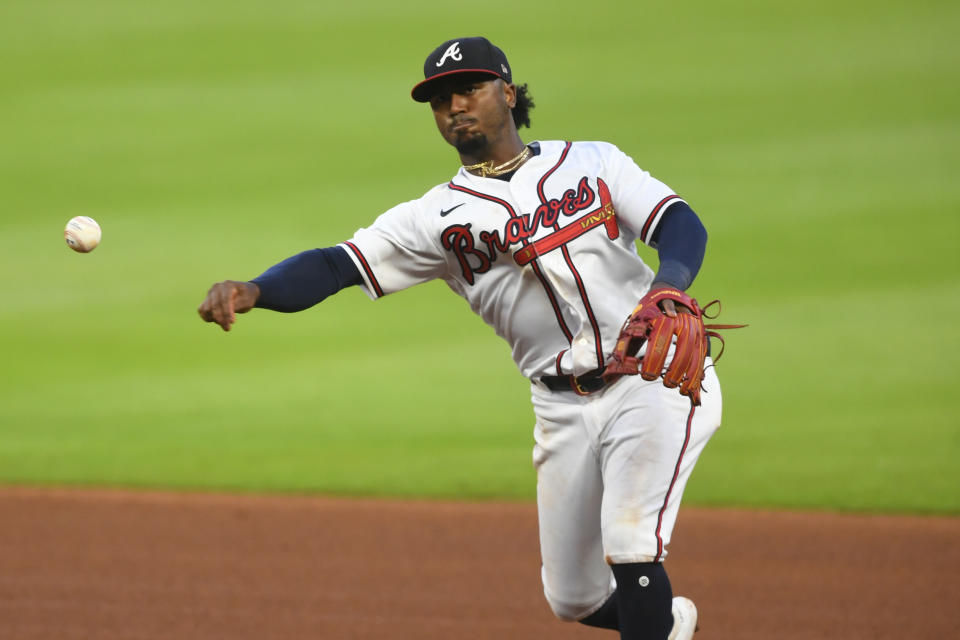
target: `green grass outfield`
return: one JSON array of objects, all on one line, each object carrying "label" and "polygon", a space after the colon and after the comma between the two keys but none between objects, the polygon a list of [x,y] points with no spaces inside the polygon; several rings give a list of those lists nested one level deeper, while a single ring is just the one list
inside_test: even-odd
[{"label": "green grass outfield", "polygon": [[[752,323],[729,337],[719,369],[724,384],[725,424],[707,450],[688,489],[688,503],[947,513],[960,513],[960,338],[960,261],[957,248],[960,231],[960,49],[951,43],[960,25],[960,5],[954,2],[551,2],[549,10],[502,0],[443,7],[435,3],[136,0],[6,0],[0,4],[0,416],[0,483],[84,485],[524,499],[534,496],[528,390],[501,341],[438,282],[372,303],[358,290],[345,291],[305,314],[252,312],[229,335],[199,321],[194,311],[212,281],[250,277],[300,249],[335,244],[397,202],[417,197],[454,173],[458,161],[436,132],[428,109],[407,97],[427,52],[447,37],[486,34],[508,51],[518,81],[529,83],[537,104],[527,139],[603,139],[616,143],[689,200],[712,234],[704,267],[692,291],[699,299],[723,298],[725,321]],[[74,215],[93,215],[104,227],[103,245],[89,255],[74,254],[61,241],[62,226]]]}]

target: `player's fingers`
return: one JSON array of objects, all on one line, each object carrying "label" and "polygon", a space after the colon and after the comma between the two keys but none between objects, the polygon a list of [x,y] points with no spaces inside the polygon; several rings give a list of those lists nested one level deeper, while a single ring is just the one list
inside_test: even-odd
[{"label": "player's fingers", "polygon": [[201,318],[206,322],[213,322],[212,309],[212,298],[213,288],[211,288],[198,308],[197,311]]},{"label": "player's fingers", "polygon": [[232,325],[236,319],[235,310],[239,292],[235,284],[231,282],[231,286],[227,292],[224,308],[225,314],[225,319],[228,324],[224,329],[229,331],[229,325]]},{"label": "player's fingers", "polygon": [[670,317],[676,317],[677,313],[674,301],[669,299],[667,299],[662,301],[662,308],[665,314]]},{"label": "player's fingers", "polygon": [[224,331],[229,331],[235,319],[234,312],[235,289],[228,283],[221,283],[219,290],[219,294],[218,303],[216,307],[216,321]]},{"label": "player's fingers", "polygon": [[215,322],[225,331],[229,331],[231,325],[233,321],[231,286],[227,283],[218,283],[211,288],[204,303],[208,306],[207,321]]}]

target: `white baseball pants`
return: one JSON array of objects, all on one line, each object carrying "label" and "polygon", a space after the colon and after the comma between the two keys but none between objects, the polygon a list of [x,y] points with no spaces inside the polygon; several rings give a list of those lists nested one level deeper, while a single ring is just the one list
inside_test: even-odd
[{"label": "white baseball pants", "polygon": [[722,400],[719,382],[708,357],[700,406],[693,409],[688,398],[656,381],[644,381],[639,375],[626,376],[596,393],[582,397],[572,392],[551,392],[538,382],[532,383],[532,399],[536,420],[533,459],[538,479],[537,490],[544,593],[554,613],[563,620],[579,620],[601,607],[616,587],[609,564],[659,562],[665,558],[685,485],[705,444],[720,425]]}]

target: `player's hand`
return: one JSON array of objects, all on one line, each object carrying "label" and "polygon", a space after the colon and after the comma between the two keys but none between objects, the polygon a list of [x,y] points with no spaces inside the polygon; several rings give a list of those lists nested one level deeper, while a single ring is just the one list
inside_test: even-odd
[{"label": "player's hand", "polygon": [[[678,308],[673,300],[666,299],[660,302],[661,308],[665,315],[672,318],[677,316]],[[676,289],[674,286],[663,282],[656,282],[651,285],[650,290],[663,289],[663,288]],[[681,305],[679,308],[679,313],[691,313],[691,310]]]},{"label": "player's hand", "polygon": [[259,287],[251,282],[246,282],[227,280],[213,285],[198,309],[198,313],[204,321],[217,323],[225,331],[229,331],[236,318],[235,314],[248,312],[254,305],[260,293]]}]

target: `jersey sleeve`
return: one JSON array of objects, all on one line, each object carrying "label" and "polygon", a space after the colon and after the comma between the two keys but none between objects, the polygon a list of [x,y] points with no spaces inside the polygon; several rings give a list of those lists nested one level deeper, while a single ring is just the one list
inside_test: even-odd
[{"label": "jersey sleeve", "polygon": [[359,229],[351,239],[340,244],[346,251],[361,273],[363,280],[361,286],[372,300],[442,276],[446,267],[442,253],[423,228],[416,200],[395,206],[379,216],[370,227]]},{"label": "jersey sleeve", "polygon": [[639,167],[632,158],[614,146],[610,145],[605,163],[610,181],[609,187],[619,223],[627,228],[645,244],[651,245],[654,232],[660,223],[667,208],[676,202],[685,202],[672,189]]}]

